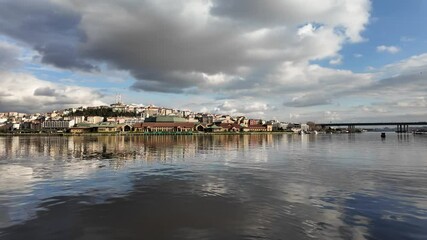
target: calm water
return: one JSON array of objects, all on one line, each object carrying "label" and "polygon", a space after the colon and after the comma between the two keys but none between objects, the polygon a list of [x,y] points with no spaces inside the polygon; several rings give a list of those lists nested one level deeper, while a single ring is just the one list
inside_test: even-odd
[{"label": "calm water", "polygon": [[390,134],[382,141],[378,132],[352,135],[305,135],[185,136],[118,136],[86,137],[0,137],[0,239],[427,239],[427,136],[419,136]]}]

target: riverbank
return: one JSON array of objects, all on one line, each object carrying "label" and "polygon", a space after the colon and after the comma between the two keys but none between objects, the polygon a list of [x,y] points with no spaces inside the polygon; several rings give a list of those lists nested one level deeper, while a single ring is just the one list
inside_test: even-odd
[{"label": "riverbank", "polygon": [[197,135],[201,136],[216,135],[243,135],[266,134],[296,134],[298,133],[283,131],[271,131],[269,132],[216,132],[212,133],[204,132],[132,132],[98,133],[82,133],[78,134],[66,133],[0,133],[0,136],[127,136],[140,135],[144,136],[159,135]]}]

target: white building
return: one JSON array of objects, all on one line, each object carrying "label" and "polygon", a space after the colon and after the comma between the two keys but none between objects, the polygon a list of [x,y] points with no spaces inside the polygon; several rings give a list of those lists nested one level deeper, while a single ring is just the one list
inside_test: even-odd
[{"label": "white building", "polygon": [[309,131],[309,125],[307,124],[302,123],[300,126],[301,126],[301,130],[305,131]]},{"label": "white building", "polygon": [[101,122],[103,122],[104,118],[105,117],[99,116],[88,116],[87,118],[87,122],[93,124],[97,124]]},{"label": "white building", "polygon": [[42,123],[42,129],[68,129],[75,125],[75,121],[73,120],[49,120]]}]

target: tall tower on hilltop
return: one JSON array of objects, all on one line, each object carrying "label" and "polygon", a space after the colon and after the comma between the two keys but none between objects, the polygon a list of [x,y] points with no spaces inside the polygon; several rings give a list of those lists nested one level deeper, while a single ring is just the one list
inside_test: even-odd
[{"label": "tall tower on hilltop", "polygon": [[116,103],[114,103],[110,105],[112,109],[113,112],[125,112],[127,107],[124,103],[123,105],[122,98],[121,94],[117,94],[116,97]]},{"label": "tall tower on hilltop", "polygon": [[116,104],[121,105],[122,103],[122,95],[121,94],[117,94],[116,97]]}]

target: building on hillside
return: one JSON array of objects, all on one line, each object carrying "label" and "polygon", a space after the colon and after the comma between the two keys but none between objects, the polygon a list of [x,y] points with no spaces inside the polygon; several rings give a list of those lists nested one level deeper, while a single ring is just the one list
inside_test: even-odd
[{"label": "building on hillside", "polygon": [[246,119],[247,118],[243,116],[239,116],[238,118],[237,116],[236,123],[242,125],[247,126],[249,121],[250,120]]},{"label": "building on hillside", "polygon": [[248,124],[249,126],[254,125],[258,125],[262,122],[261,121],[260,119],[249,119]]},{"label": "building on hillside", "polygon": [[83,116],[73,116],[72,118],[71,116],[69,120],[74,120],[75,122],[75,124],[77,124],[85,122],[85,117]]},{"label": "building on hillside", "polygon": [[174,114],[180,117],[188,117],[192,115],[194,115],[191,111],[187,110],[174,110]]},{"label": "building on hillside", "polygon": [[26,113],[12,112],[5,112],[0,115],[2,115],[6,117],[23,117],[27,115]]},{"label": "building on hillside", "polygon": [[224,123],[231,124],[235,123],[234,119],[231,116],[227,115],[223,115],[218,117],[214,120],[214,121],[215,124],[219,124]]},{"label": "building on hillside", "polygon": [[167,116],[173,114],[174,110],[173,112],[173,109],[165,108],[161,108],[159,114],[162,115]]},{"label": "building on hillside", "polygon": [[126,110],[126,105],[125,105],[121,103],[114,103],[116,104],[111,104],[111,108],[113,112],[119,112],[119,113],[127,111]]},{"label": "building on hillside", "polygon": [[152,105],[145,107],[144,114],[145,117],[154,116],[159,114],[160,108]]},{"label": "building on hillside", "polygon": [[104,117],[100,116],[88,116],[86,122],[92,124],[96,124],[100,123],[104,121]]},{"label": "building on hillside", "polygon": [[212,115],[204,114],[203,114],[201,118],[201,123],[206,124],[212,124],[214,121],[214,117]]},{"label": "building on hillside", "polygon": [[197,119],[189,116],[185,118],[187,122],[195,123],[199,123],[198,119]]},{"label": "building on hillside", "polygon": [[133,105],[126,105],[125,110],[125,112],[136,112],[137,108],[137,106]]},{"label": "building on hillside", "polygon": [[47,116],[52,119],[59,117],[62,117],[60,116],[59,115],[56,111],[52,111],[54,112],[47,113]]}]

